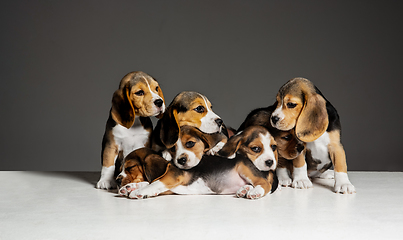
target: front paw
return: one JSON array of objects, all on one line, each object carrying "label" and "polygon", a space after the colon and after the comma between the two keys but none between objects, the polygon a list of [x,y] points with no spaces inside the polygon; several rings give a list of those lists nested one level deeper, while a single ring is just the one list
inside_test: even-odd
[{"label": "front paw", "polygon": [[252,189],[248,192],[246,197],[249,199],[258,199],[264,196],[265,191],[264,190],[260,185],[257,185],[256,187]]},{"label": "front paw", "polygon": [[154,197],[158,195],[158,193],[156,192],[150,191],[146,188],[140,188],[142,189],[137,189],[131,192],[128,197],[132,199],[146,199],[144,198]]},{"label": "front paw", "polygon": [[304,189],[312,188],[312,183],[309,178],[303,178],[301,179],[294,179],[292,183],[292,186],[293,188]]},{"label": "front paw", "polygon": [[347,194],[351,194],[356,193],[355,187],[350,183],[338,184],[336,182],[334,189],[336,193]]},{"label": "front paw", "polygon": [[240,198],[245,197],[248,192],[252,189],[253,189],[253,186],[251,185],[246,185],[242,187],[237,191],[236,196]]},{"label": "front paw", "polygon": [[113,179],[104,179],[102,178],[97,182],[96,187],[96,188],[101,189],[107,189],[105,190],[113,189],[117,188],[117,184],[115,180]]},{"label": "front paw", "polygon": [[225,144],[224,142],[220,142],[218,143],[205,154],[210,155],[216,155],[216,153],[222,149]]},{"label": "front paw", "polygon": [[130,183],[124,186],[119,189],[119,194],[122,196],[128,197],[131,192],[144,187],[150,184],[147,182],[140,182],[138,183]]}]

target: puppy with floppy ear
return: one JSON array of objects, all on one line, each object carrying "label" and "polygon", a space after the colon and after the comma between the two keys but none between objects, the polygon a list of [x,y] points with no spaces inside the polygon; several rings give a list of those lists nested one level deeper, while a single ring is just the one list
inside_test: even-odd
[{"label": "puppy with floppy ear", "polygon": [[116,187],[115,177],[116,173],[114,169],[118,170],[122,160],[126,156],[132,151],[145,146],[149,146],[152,129],[152,123],[149,117],[154,116],[160,117],[164,113],[165,109],[164,97],[157,81],[144,72],[139,71],[129,73],[120,81],[119,88],[113,93],[112,104],[102,143],[102,151],[101,155],[102,165],[101,177],[96,186],[97,188],[108,189]]},{"label": "puppy with floppy ear", "polygon": [[[334,175],[335,183],[334,190],[338,193],[354,193],[355,189],[348,178],[345,152],[340,140],[341,126],[339,116],[332,104],[328,101],[314,84],[305,78],[296,78],[289,81],[281,87],[277,95],[277,105],[271,117],[271,123],[273,127],[286,131],[295,128],[295,133],[298,139],[307,143],[306,146],[311,156],[318,164],[315,165],[316,169],[309,169],[309,176],[316,177],[332,164],[334,168]],[[304,174],[308,171],[305,161],[301,161],[300,166],[296,168],[294,164],[294,170]]]},{"label": "puppy with floppy ear", "polygon": [[[277,104],[276,103],[268,107],[255,109],[248,114],[246,118],[237,131],[239,132],[250,126],[264,126],[271,134],[277,143],[278,155],[279,153],[278,160],[279,163],[276,170],[277,177],[281,186],[291,186],[295,188],[307,188],[312,187],[312,183],[309,179],[307,175],[299,174],[298,173],[294,174],[292,165],[290,169],[288,160],[290,160],[298,166],[299,162],[304,161],[305,147],[305,143],[296,138],[294,129],[283,131],[273,127],[270,122],[271,115],[276,108]],[[293,175],[293,179],[290,178],[289,171]]]},{"label": "puppy with floppy ear", "polygon": [[[226,130],[222,120],[217,114],[213,112],[211,103],[204,95],[194,92],[185,91],[177,95],[173,100],[162,117],[158,122],[156,127],[154,130],[152,138],[152,149],[158,152],[162,152],[163,156],[169,161],[172,157],[166,150],[174,146],[174,144],[179,140],[180,127],[185,125],[195,127],[206,133],[215,133],[220,132],[226,135]],[[221,142],[209,150],[213,153],[217,152],[225,144]]]}]

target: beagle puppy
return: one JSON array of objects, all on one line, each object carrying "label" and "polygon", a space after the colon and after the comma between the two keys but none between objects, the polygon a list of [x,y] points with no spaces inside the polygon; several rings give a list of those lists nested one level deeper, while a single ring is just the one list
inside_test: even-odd
[{"label": "beagle puppy", "polygon": [[[276,144],[273,138],[266,129],[259,127],[252,127],[255,129],[249,129],[240,134],[233,136],[219,152],[219,156],[203,156],[202,160],[195,167],[188,169],[182,169],[177,166],[178,162],[169,162],[166,172],[152,183],[129,185],[128,188],[122,188],[119,194],[133,198],[138,199],[156,196],[163,193],[189,194],[235,194],[239,197],[246,197],[250,199],[258,199],[277,189],[278,184],[277,179],[273,171],[276,167],[277,163],[277,157]],[[220,156],[229,156],[235,153],[238,154],[232,159]],[[154,158],[161,157],[155,153],[150,155]],[[137,155],[137,150],[132,154]]]},{"label": "beagle puppy", "polygon": [[[180,134],[179,139],[177,142],[169,151],[173,157],[172,163],[179,168],[184,169],[189,169],[197,165],[200,161],[205,153],[222,140],[223,136],[221,133],[213,133],[209,134],[201,132],[198,128],[187,126],[182,126],[180,129]],[[146,148],[132,156],[129,155],[125,158],[121,173],[117,176],[116,180],[121,194],[125,192],[129,188],[134,188],[137,186],[143,186],[154,180],[156,178],[151,176],[162,176],[168,163],[166,160],[162,161],[156,160],[148,161],[147,156],[153,153],[151,149]],[[139,161],[139,154],[140,158],[145,161]],[[160,169],[165,169],[161,173]]]},{"label": "beagle puppy", "polygon": [[149,75],[140,71],[131,72],[124,76],[120,82],[118,90],[115,91],[112,98],[112,105],[106,125],[104,136],[103,136],[101,157],[102,163],[101,177],[96,186],[101,189],[110,189],[116,187],[115,176],[115,169],[119,170],[122,159],[135,149],[150,145],[150,138],[152,131],[152,124],[150,116],[161,116],[165,110],[165,106],[163,94],[159,86],[158,82]]},{"label": "beagle puppy", "polygon": [[[180,128],[185,125],[195,127],[205,133],[215,133],[220,132],[227,136],[226,129],[222,119],[212,110],[212,105],[206,96],[196,92],[184,91],[177,95],[170,104],[160,120],[157,123],[156,127],[153,132],[152,141],[152,149],[158,152],[161,152],[164,158],[170,161],[172,157],[167,150],[173,147],[178,141],[180,133]],[[218,143],[214,148],[210,149],[210,154],[213,154],[219,150],[225,144],[225,140],[222,142]]]},{"label": "beagle puppy", "polygon": [[[273,127],[285,131],[295,129],[295,134],[298,139],[306,143],[307,152],[316,163],[315,169],[309,169],[309,176],[316,177],[333,165],[335,182],[334,191],[338,193],[355,193],[355,189],[348,178],[345,152],[341,142],[341,126],[339,116],[336,110],[331,103],[327,100],[316,86],[306,78],[294,78],[281,87],[276,97],[277,103],[276,108],[272,114],[270,120]],[[300,174],[305,175],[307,171],[307,166],[305,162],[301,160],[298,164],[294,164],[294,172],[296,171]]]},{"label": "beagle puppy", "polygon": [[[295,135],[294,129],[283,131],[273,127],[271,124],[270,119],[273,112],[276,108],[277,104],[272,105],[264,108],[259,108],[254,110],[249,113],[244,121],[238,129],[237,132],[239,132],[250,126],[264,126],[271,134],[277,143],[278,157],[278,164],[276,172],[280,186],[291,186],[295,188],[309,188],[313,186],[306,173],[305,176],[298,174],[294,174],[292,166],[289,166],[289,160],[297,160],[294,162],[304,161],[305,147],[306,144],[298,139]],[[293,176],[293,181],[289,175],[289,170]]]}]

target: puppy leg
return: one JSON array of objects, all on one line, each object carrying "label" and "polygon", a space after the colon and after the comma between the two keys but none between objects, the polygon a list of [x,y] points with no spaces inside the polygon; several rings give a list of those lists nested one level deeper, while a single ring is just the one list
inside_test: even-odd
[{"label": "puppy leg", "polygon": [[347,170],[346,157],[344,149],[340,141],[340,132],[334,131],[330,133],[329,132],[330,142],[328,146],[329,150],[329,154],[334,166],[334,177],[335,181],[334,190],[337,193],[342,193],[342,194],[346,193],[351,194],[356,192],[355,187],[351,183],[349,179],[347,174]]},{"label": "puppy leg", "polygon": [[245,197],[248,192],[252,189],[253,189],[253,186],[251,185],[246,185],[242,187],[237,191],[236,196],[240,198],[241,198]]},{"label": "puppy leg", "polygon": [[111,145],[106,145],[102,153],[102,167],[100,180],[98,182],[96,186],[96,188],[101,189],[113,189],[117,187],[117,185],[114,177],[115,169],[115,163],[119,152],[118,147],[119,146],[110,144]]},{"label": "puppy leg", "polygon": [[293,160],[293,178],[292,187],[294,188],[305,189],[310,188],[313,186],[308,176],[307,169],[307,163],[306,165],[304,154],[300,154],[298,157]]},{"label": "puppy leg", "polygon": [[237,167],[237,171],[241,177],[251,184],[252,185],[246,185],[242,187],[237,192],[237,196],[240,197],[244,197],[246,192],[246,197],[250,199],[256,199],[260,198],[264,196],[271,191],[272,185],[272,183],[267,179],[262,176],[260,171],[252,164],[252,166],[245,165],[244,163],[240,163]]},{"label": "puppy leg", "polygon": [[122,196],[128,197],[130,193],[136,190],[144,187],[149,185],[149,183],[147,182],[140,182],[136,183],[135,182],[127,184],[119,189],[119,194]]},{"label": "puppy leg", "polygon": [[278,165],[276,169],[276,173],[278,178],[279,184],[281,186],[287,187],[292,185],[292,180],[290,176],[290,172],[292,172],[292,161],[279,157],[278,161]]}]

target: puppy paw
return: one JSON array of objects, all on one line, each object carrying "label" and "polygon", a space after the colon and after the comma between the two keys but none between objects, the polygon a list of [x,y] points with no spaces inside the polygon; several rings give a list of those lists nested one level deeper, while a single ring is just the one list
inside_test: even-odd
[{"label": "puppy paw", "polygon": [[113,179],[107,180],[109,179],[102,179],[102,178],[97,182],[96,187],[96,188],[101,189],[107,189],[105,190],[113,189],[117,188],[117,185],[115,180]]},{"label": "puppy paw", "polygon": [[281,178],[283,179],[278,178],[279,184],[281,186],[286,187],[291,186],[292,182],[292,179],[288,177],[289,178]]},{"label": "puppy paw", "polygon": [[146,199],[144,198],[154,197],[158,195],[158,193],[157,192],[149,191],[145,188],[141,188],[143,189],[137,189],[131,192],[128,197],[132,199]]},{"label": "puppy paw", "polygon": [[278,176],[279,186],[287,187],[292,185],[292,180],[289,175],[288,170],[285,168],[277,168],[276,170],[277,178]]},{"label": "puppy paw", "polygon": [[334,179],[334,170],[328,170],[319,175],[319,178],[324,179]]},{"label": "puppy paw", "polygon": [[247,196],[245,196],[249,199],[258,199],[264,196],[265,191],[264,190],[260,185],[257,185],[256,187],[248,191]]},{"label": "puppy paw", "polygon": [[245,197],[250,190],[254,188],[252,185],[246,185],[242,187],[237,191],[236,196],[240,198]]},{"label": "puppy paw", "polygon": [[205,154],[210,155],[216,155],[216,153],[222,149],[225,144],[224,142],[220,142],[218,143]]},{"label": "puppy paw", "polygon": [[129,196],[130,193],[135,190],[138,189],[142,188],[150,184],[147,182],[140,182],[138,183],[130,183],[124,186],[119,189],[119,193],[121,196],[125,196],[125,197]]},{"label": "puppy paw", "polygon": [[292,183],[292,187],[294,188],[303,189],[307,189],[312,187],[313,186],[311,180],[310,182],[309,178],[305,178],[301,179],[294,179]]},{"label": "puppy paw", "polygon": [[166,150],[165,149],[162,153],[162,156],[165,160],[170,161],[172,160],[172,155]]},{"label": "puppy paw", "polygon": [[356,193],[355,187],[350,183],[341,184],[337,184],[336,182],[334,189],[336,193],[347,194],[351,194]]}]

